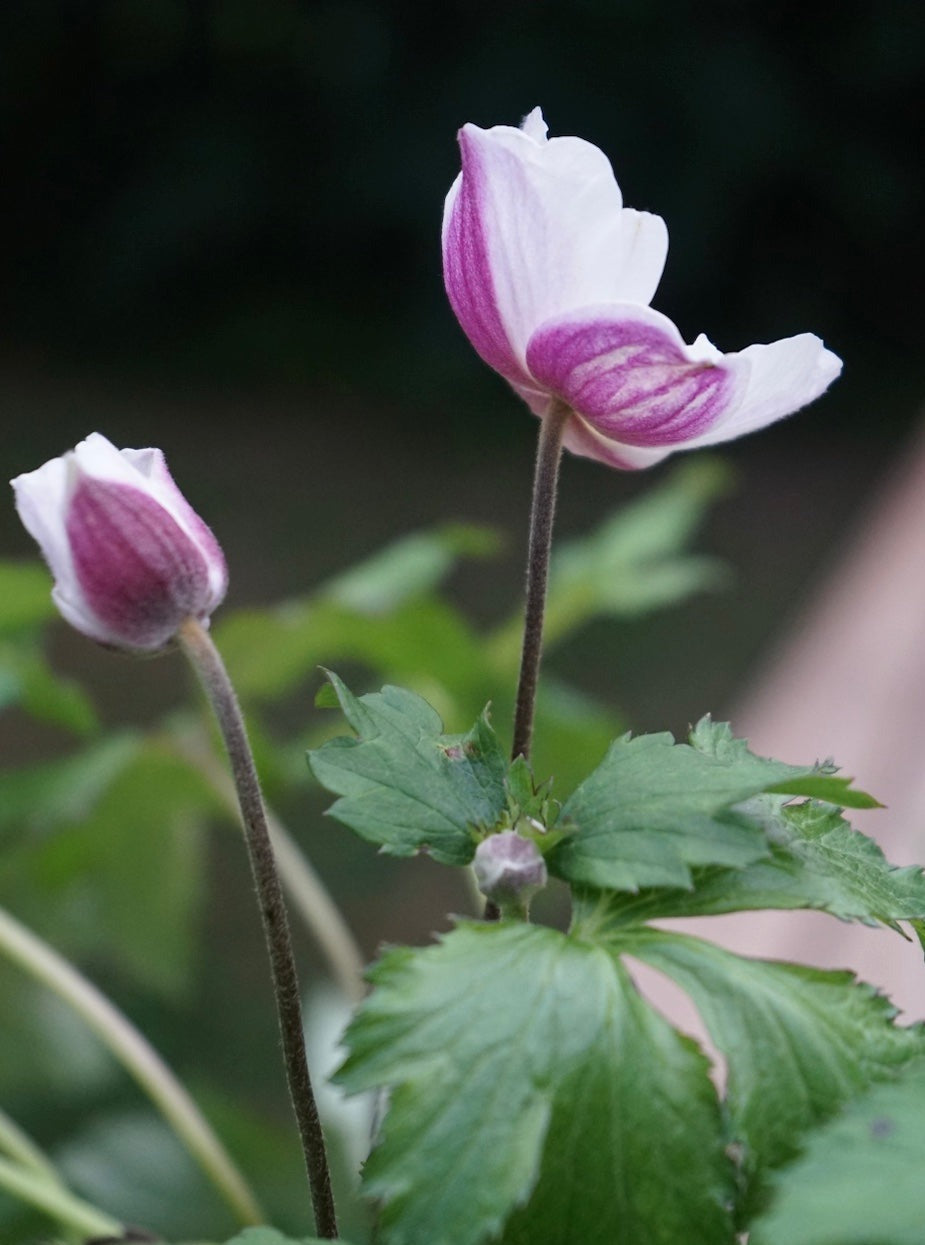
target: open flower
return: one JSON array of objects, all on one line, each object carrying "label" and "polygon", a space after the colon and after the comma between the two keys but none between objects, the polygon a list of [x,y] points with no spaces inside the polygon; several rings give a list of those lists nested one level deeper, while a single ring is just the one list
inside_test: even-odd
[{"label": "open flower", "polygon": [[54,577],[53,599],[67,622],[98,642],[129,649],[151,651],[164,647],[188,617],[205,622],[223,598],[227,587],[227,567],[216,538],[176,488],[160,449],[118,449],[96,432],[65,455],[13,480],[17,510],[27,530],[37,541]]},{"label": "open flower", "polygon": [[661,217],[625,208],[608,160],[598,148],[576,137],[549,139],[540,109],[533,109],[520,128],[464,126],[459,135],[463,169],[447,195],[443,226],[444,277],[450,303],[466,334],[484,361],[502,375],[541,418],[561,402],[573,411],[562,440],[574,452],[623,469],[648,467],[672,452],[732,439],[790,414],[819,396],[841,371],[841,361],[810,333],[724,355],[703,336],[687,346],[673,322],[649,307],[667,255],[667,231]]}]

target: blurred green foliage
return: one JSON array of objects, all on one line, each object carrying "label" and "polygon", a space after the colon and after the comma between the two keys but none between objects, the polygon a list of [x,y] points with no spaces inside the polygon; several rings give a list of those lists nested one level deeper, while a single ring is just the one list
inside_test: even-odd
[{"label": "blurred green foliage", "polygon": [[[282,1228],[305,1231],[296,1152],[284,1114],[276,1112],[272,1030],[251,1002],[250,971],[215,970],[228,957],[225,945],[209,945],[210,931],[226,908],[224,850],[208,833],[211,824],[235,825],[214,774],[223,772],[217,742],[201,711],[182,710],[129,729],[104,729],[85,689],[59,683],[43,658],[45,628],[53,616],[46,574],[35,566],[0,565],[0,678],[9,722],[43,722],[56,755],[0,772],[0,903],[100,981],[105,981],[196,1090]],[[216,637],[244,703],[270,800],[285,809],[314,804],[303,750],[342,730],[334,716],[315,711],[306,722],[304,688],[317,680],[319,663],[343,663],[372,682],[401,681],[429,698],[452,731],[471,724],[490,700],[497,730],[506,739],[518,662],[517,611],[483,631],[454,608],[442,585],[460,558],[491,558],[499,543],[490,531],[456,526],[412,534],[300,598],[262,610],[237,611],[216,624]],[[0,1103],[38,1138],[84,1197],[174,1238],[227,1235],[227,1216],[169,1133],[61,1004],[0,962]],[[569,792],[623,725],[611,707],[554,678],[555,648],[576,641],[590,619],[625,617],[668,605],[724,581],[721,566],[687,549],[708,507],[729,485],[721,463],[704,457],[682,463],[658,490],[609,519],[590,535],[561,546],[550,589],[552,666],[538,707],[536,772],[554,772],[557,796]],[[33,1240],[42,1222],[0,1195],[0,1232],[6,1245]],[[233,1093],[221,1076],[235,1063],[235,1047],[246,1073]],[[344,1215],[347,1234],[365,1240],[363,1220],[356,1209]],[[246,924],[234,951],[248,964]],[[344,1150],[337,1181],[349,1190]],[[300,706],[297,731],[290,730],[293,700]],[[228,1053],[214,1058],[216,1040]]]}]

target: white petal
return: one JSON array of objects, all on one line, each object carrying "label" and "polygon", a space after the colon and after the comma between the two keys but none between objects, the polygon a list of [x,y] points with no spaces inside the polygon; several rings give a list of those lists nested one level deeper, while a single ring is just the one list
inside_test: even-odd
[{"label": "white petal", "polygon": [[793,413],[819,397],[840,374],[843,362],[813,334],[805,333],[769,344],[755,344],[741,351],[723,356],[726,360],[741,360],[749,365],[748,380],[739,401],[724,420],[690,443],[692,447],[714,444],[746,434]]},{"label": "white petal", "polygon": [[[522,367],[530,334],[545,320],[583,306],[612,301],[648,302],[655,291],[667,254],[667,231],[661,218],[622,209],[622,197],[609,162],[601,150],[580,138],[564,137],[541,142],[535,137],[538,122],[532,119],[528,132],[501,125],[486,131],[469,124],[460,133],[467,193],[478,191],[476,213],[486,252],[484,268],[490,274],[492,301],[514,357]],[[460,192],[458,183],[448,195],[444,238]]]},{"label": "white petal", "polygon": [[58,580],[52,591],[52,599],[63,618],[72,626],[85,635],[101,643],[121,647],[121,637],[109,628],[91,612],[81,594],[70,596]]},{"label": "white petal", "polygon": [[536,107],[524,117],[520,127],[523,133],[538,143],[546,143],[548,134],[548,127],[540,107]]},{"label": "white petal", "polygon": [[78,444],[70,454],[80,472],[94,479],[124,484],[147,491],[143,472],[127,457],[127,453],[140,456],[149,455],[151,451],[124,451],[117,448],[104,435],[94,432]]},{"label": "white petal", "polygon": [[65,525],[67,505],[71,490],[70,454],[49,461],[37,470],[17,476],[12,482],[17,512],[30,535],[36,540],[56,582],[66,592],[73,594],[77,591],[75,574]]}]

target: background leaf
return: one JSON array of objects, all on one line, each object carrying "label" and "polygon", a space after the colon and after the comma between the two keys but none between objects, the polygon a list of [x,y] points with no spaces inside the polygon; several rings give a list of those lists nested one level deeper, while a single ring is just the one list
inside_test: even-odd
[{"label": "background leaf", "polygon": [[0,559],[0,635],[33,627],[55,616],[57,612],[51,598],[51,580],[48,570],[39,562],[19,562]]}]

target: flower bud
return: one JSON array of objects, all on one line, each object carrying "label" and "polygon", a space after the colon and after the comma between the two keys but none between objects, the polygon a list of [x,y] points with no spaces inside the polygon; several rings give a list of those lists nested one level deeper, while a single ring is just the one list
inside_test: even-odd
[{"label": "flower bud", "polygon": [[228,569],[217,541],[174,484],[160,449],[118,449],[96,432],[67,453],[12,481],[18,514],[38,543],[55,579],[52,597],[66,621],[97,642],[132,650],[152,651],[165,647],[187,617],[204,622],[225,596]]},{"label": "flower bud", "polygon": [[503,910],[509,907],[524,909],[532,896],[547,884],[547,871],[542,855],[534,842],[512,830],[489,836],[478,845],[473,862],[473,867],[478,886],[483,895]]}]

